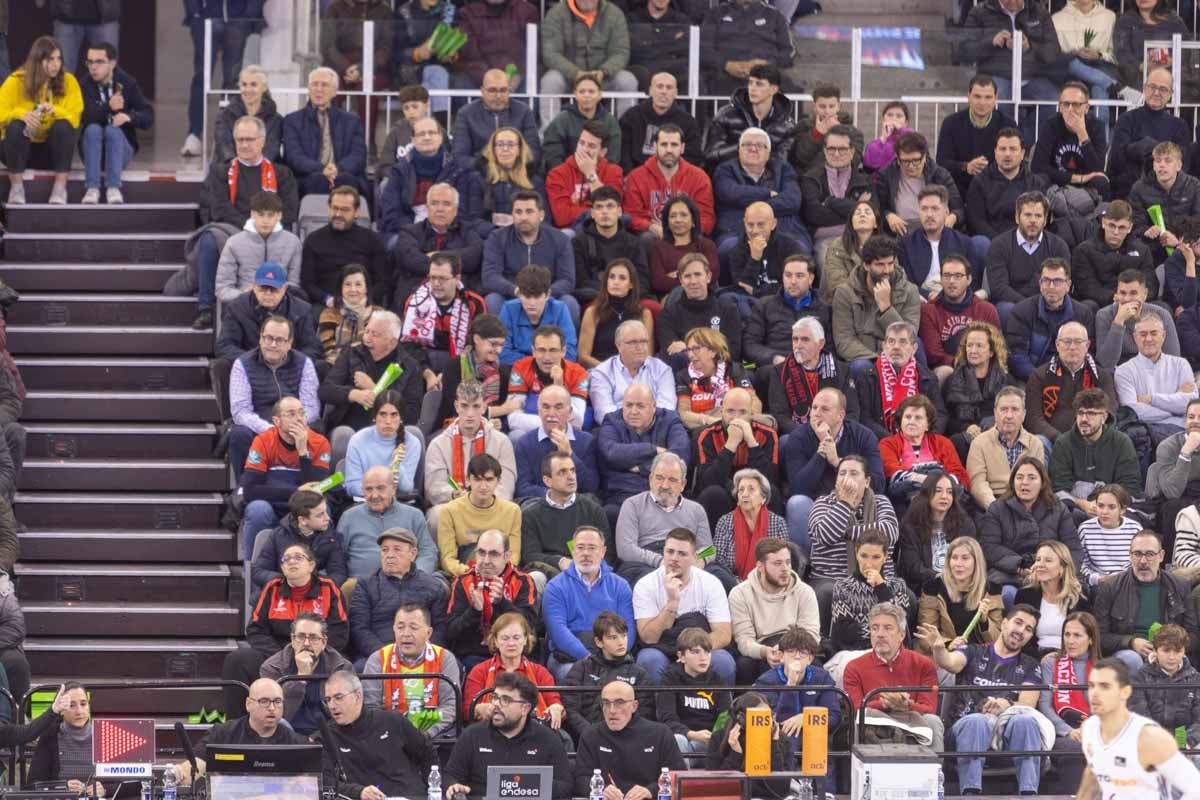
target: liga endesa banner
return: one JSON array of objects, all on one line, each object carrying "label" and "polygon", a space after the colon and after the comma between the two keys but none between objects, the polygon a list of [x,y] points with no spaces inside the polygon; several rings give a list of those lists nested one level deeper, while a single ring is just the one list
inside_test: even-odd
[{"label": "liga endesa banner", "polygon": [[151,778],[155,754],[155,720],[139,719],[94,719],[93,724],[93,759],[95,763],[95,774],[97,778]]}]

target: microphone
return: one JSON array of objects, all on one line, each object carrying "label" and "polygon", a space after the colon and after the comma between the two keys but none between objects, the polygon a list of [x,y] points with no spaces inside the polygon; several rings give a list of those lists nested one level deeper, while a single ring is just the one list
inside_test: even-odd
[{"label": "microphone", "polygon": [[193,798],[201,798],[205,797],[205,792],[200,788],[203,780],[199,773],[196,755],[192,744],[182,722],[176,721],[173,726],[191,769],[192,781],[192,792]]},{"label": "microphone", "polygon": [[332,761],[335,769],[335,776],[339,777],[342,781],[348,782],[347,774],[343,766],[327,720],[323,715],[318,716],[318,723],[324,746]]}]

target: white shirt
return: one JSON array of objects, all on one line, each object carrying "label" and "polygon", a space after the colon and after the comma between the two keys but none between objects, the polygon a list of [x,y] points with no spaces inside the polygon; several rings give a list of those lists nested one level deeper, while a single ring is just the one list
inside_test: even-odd
[{"label": "white shirt", "polygon": [[1044,232],[1039,235],[1037,239],[1032,241],[1025,238],[1019,228],[1016,231],[1016,239],[1018,244],[1024,249],[1027,254],[1032,255],[1040,245],[1044,236]]},{"label": "white shirt", "polygon": [[1141,766],[1138,750],[1138,742],[1142,729],[1149,725],[1157,725],[1152,720],[1132,712],[1130,718],[1120,733],[1110,742],[1105,743],[1101,734],[1099,716],[1089,716],[1081,727],[1082,748],[1089,766],[1098,781],[1103,799],[1118,798],[1122,800],[1157,800],[1170,796],[1165,785],[1165,780],[1159,773],[1148,771]]},{"label": "white shirt", "polygon": [[931,248],[931,260],[928,275],[921,288],[929,292],[940,292],[942,286],[940,274],[940,259],[939,254],[940,244],[940,240],[927,240]]},{"label": "white shirt", "polygon": [[[727,596],[719,579],[697,567],[691,567],[687,583],[681,589],[677,616],[694,612],[701,612],[710,624],[731,622],[731,615]],[[633,589],[632,597],[635,620],[649,619],[657,616],[668,603],[664,586],[665,570],[660,566],[637,581]]]}]

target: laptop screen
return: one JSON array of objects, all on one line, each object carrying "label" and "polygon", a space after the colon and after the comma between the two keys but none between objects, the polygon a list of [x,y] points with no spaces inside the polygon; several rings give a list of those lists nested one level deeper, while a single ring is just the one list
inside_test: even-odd
[{"label": "laptop screen", "polygon": [[528,766],[489,766],[487,771],[486,800],[552,800],[552,788],[553,768],[549,766],[526,765]]},{"label": "laptop screen", "polygon": [[293,800],[320,800],[320,780],[318,775],[287,775],[253,774],[247,775],[213,774],[209,776],[209,797],[221,800]]}]

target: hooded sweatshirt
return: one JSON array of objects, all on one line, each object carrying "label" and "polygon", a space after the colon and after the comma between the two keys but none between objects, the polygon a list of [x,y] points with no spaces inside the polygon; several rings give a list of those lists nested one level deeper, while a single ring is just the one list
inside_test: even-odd
[{"label": "hooded sweatshirt", "polygon": [[223,303],[230,303],[243,294],[246,288],[253,286],[256,271],[264,262],[273,261],[284,267],[288,278],[288,284],[297,288],[301,286],[301,265],[302,245],[300,239],[280,224],[265,238],[259,234],[252,219],[248,219],[242,230],[228,239],[219,259],[215,285],[217,298]]},{"label": "hooded sweatshirt", "polygon": [[733,640],[742,655],[750,658],[765,659],[765,646],[760,643],[765,639],[781,634],[792,625],[797,625],[809,631],[815,637],[820,638],[820,625],[817,601],[814,590],[800,579],[795,571],[789,572],[789,585],[781,591],[772,594],[763,589],[760,574],[761,567],[757,566],[729,593]]},{"label": "hooded sweatshirt", "polygon": [[705,171],[681,159],[675,175],[668,181],[662,173],[657,158],[649,158],[627,176],[623,210],[631,217],[630,228],[638,234],[647,230],[653,222],[661,222],[662,210],[668,200],[677,195],[687,195],[695,202],[700,212],[700,226],[703,233],[708,236],[712,231],[715,223],[713,189],[712,183]]}]

